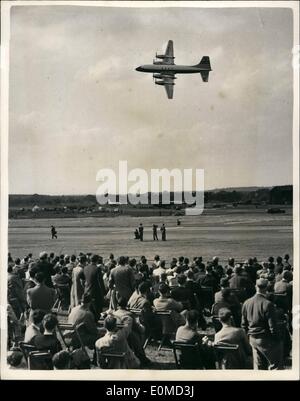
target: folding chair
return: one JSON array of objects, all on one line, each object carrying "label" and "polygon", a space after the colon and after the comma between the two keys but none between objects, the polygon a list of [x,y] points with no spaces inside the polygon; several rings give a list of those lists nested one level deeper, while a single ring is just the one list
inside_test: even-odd
[{"label": "folding chair", "polygon": [[176,367],[178,369],[197,369],[197,362],[199,362],[199,366],[200,364],[200,360],[198,361],[196,360],[201,357],[200,356],[198,350],[199,352],[199,348],[198,344],[190,344],[182,342],[177,341],[173,341],[172,346],[173,344],[173,351]]},{"label": "folding chair", "polygon": [[28,355],[28,369],[31,370],[53,370],[52,355],[50,351],[30,351]]},{"label": "folding chair", "polygon": [[29,368],[29,356],[30,352],[37,351],[37,348],[33,345],[27,343],[23,341],[20,341],[19,344],[19,346],[26,362],[27,367]]},{"label": "folding chair", "polygon": [[239,350],[239,345],[237,344],[218,343],[214,345],[214,349],[216,354],[216,368],[221,370],[228,369],[241,369],[240,357]]},{"label": "folding chair", "polygon": [[118,369],[123,368],[124,363],[124,359],[126,354],[125,352],[119,353],[114,352],[109,350],[110,349],[104,349],[102,350],[96,349],[97,365],[99,367],[103,369]]}]

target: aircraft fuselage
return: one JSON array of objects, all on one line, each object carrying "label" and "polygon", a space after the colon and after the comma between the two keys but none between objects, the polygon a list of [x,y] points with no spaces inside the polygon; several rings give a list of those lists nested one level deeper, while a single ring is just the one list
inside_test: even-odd
[{"label": "aircraft fuselage", "polygon": [[199,68],[199,66],[189,66],[170,64],[150,64],[148,65],[143,65],[137,68],[136,69],[136,70],[141,72],[158,73],[167,73],[169,72],[174,74],[179,73],[185,74],[194,73],[199,73],[207,69],[203,68]]}]

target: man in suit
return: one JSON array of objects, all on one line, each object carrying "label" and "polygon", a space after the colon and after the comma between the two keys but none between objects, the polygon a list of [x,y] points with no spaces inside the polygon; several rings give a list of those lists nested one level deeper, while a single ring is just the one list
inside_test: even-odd
[{"label": "man in suit", "polygon": [[90,295],[92,299],[92,304],[94,311],[95,319],[98,320],[102,311],[104,300],[105,290],[101,268],[97,264],[99,260],[99,255],[92,255],[90,264],[84,267],[84,271],[83,271],[85,279],[85,288],[84,292]]},{"label": "man in suit", "polygon": [[132,319],[128,316],[123,318],[122,322],[125,327],[118,329],[117,326],[117,318],[109,314],[105,319],[104,323],[104,327],[106,330],[106,334],[102,337],[96,341],[95,346],[97,351],[104,351],[108,349],[114,353],[125,353],[124,359],[119,358],[115,358],[110,361],[108,368],[113,369],[138,369],[140,364],[138,359],[135,355],[131,348],[129,347],[127,339],[132,329]]},{"label": "man in suit", "polygon": [[85,346],[93,346],[100,334],[97,328],[94,316],[90,309],[91,304],[92,300],[90,294],[84,294],[82,298],[81,303],[73,308],[68,318],[68,322],[74,326],[79,327],[77,326],[82,325],[82,329],[81,329],[80,333],[82,333],[81,338]]},{"label": "man in suit", "polygon": [[253,296],[254,292],[255,294],[255,289],[254,285],[250,280],[246,274],[246,276],[242,273],[244,273],[243,268],[239,265],[237,265],[234,269],[234,275],[230,278],[229,283],[229,287],[233,289],[238,289],[245,292],[242,295],[242,292],[239,299],[242,302],[249,297]]},{"label": "man in suit", "polygon": [[55,301],[56,294],[54,289],[49,287],[45,285],[45,278],[42,272],[37,272],[35,276],[35,280],[37,284],[36,286],[27,290],[27,302],[30,307],[32,312],[37,309],[42,310],[45,314],[50,313]]},{"label": "man in suit", "polygon": [[253,353],[253,361],[254,369],[265,370],[282,369],[283,363],[282,342],[278,334],[276,313],[274,304],[267,299],[266,296],[268,284],[268,280],[261,278],[256,281],[256,294],[251,298],[246,300],[242,308],[242,326],[248,335],[249,337]]},{"label": "man in suit", "polygon": [[126,298],[128,301],[135,289],[135,280],[134,271],[126,264],[126,260],[124,256],[121,256],[118,261],[118,265],[111,270],[109,285],[111,289],[115,289],[116,293],[116,297]]},{"label": "man in suit", "polygon": [[195,296],[194,295],[193,291],[189,288],[186,287],[186,283],[187,277],[183,274],[179,274],[177,277],[178,282],[179,286],[178,287],[171,290],[171,296],[174,300],[182,303],[184,309],[188,309],[195,308],[196,304]]},{"label": "man in suit", "polygon": [[231,344],[235,344],[239,346],[238,350],[236,355],[231,352],[229,352],[226,356],[226,352],[224,356],[227,369],[247,369],[247,359],[252,353],[251,347],[247,336],[245,332],[242,328],[238,328],[233,326],[232,313],[230,309],[226,308],[221,308],[218,315],[223,328],[215,334],[214,344],[222,343]]},{"label": "man in suit", "polygon": [[51,288],[53,288],[53,283],[51,278],[55,273],[54,269],[52,264],[48,262],[48,256],[46,252],[41,252],[39,256],[39,260],[35,265],[34,263],[34,268],[39,272],[43,273],[45,280],[45,285]]},{"label": "man in suit", "polygon": [[79,262],[77,266],[73,268],[72,273],[72,280],[71,295],[70,304],[71,308],[80,304],[84,291],[84,267],[86,266],[87,260],[86,256],[85,255],[81,255],[79,259]]}]

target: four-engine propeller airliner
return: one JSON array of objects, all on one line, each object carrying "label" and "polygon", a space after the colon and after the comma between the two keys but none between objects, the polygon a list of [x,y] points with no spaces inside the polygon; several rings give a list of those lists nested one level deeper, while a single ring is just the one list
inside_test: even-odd
[{"label": "four-engine propeller airliner", "polygon": [[169,40],[165,54],[156,54],[156,59],[153,60],[153,64],[139,66],[136,70],[142,72],[152,73],[156,85],[161,85],[165,87],[167,93],[168,99],[172,99],[173,97],[174,80],[176,79],[176,74],[181,74],[200,73],[203,81],[208,83],[209,72],[212,71],[210,63],[210,58],[207,56],[202,57],[201,61],[197,64],[192,66],[178,65],[174,64],[174,58],[173,41]]}]

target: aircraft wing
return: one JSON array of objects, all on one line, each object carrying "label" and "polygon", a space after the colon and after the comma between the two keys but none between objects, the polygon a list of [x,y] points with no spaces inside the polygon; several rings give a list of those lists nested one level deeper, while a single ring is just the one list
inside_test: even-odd
[{"label": "aircraft wing", "polygon": [[173,65],[174,63],[174,58],[173,41],[169,39],[168,44],[165,53],[160,55],[156,54],[156,58],[160,59],[163,61],[161,62],[155,62],[158,64],[166,64]]},{"label": "aircraft wing", "polygon": [[163,80],[163,84],[165,88],[167,95],[168,99],[172,99],[173,98],[174,86],[175,85],[174,81],[174,77],[164,77]]},{"label": "aircraft wing", "polygon": [[174,64],[174,58],[173,41],[171,40],[168,41],[167,49],[166,49],[164,62],[168,64]]}]

